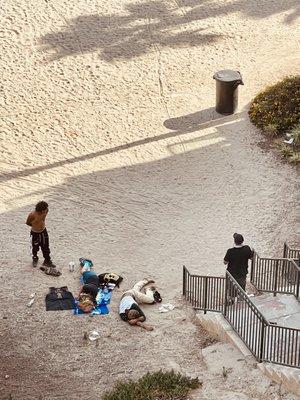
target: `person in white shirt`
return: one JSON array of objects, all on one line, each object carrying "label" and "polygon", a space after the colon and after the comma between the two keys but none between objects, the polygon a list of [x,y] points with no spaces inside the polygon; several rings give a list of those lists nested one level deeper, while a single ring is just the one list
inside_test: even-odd
[{"label": "person in white shirt", "polygon": [[[146,319],[145,315],[138,305],[138,303],[154,304],[157,301],[161,301],[160,296],[156,289],[153,285],[146,287],[144,286],[155,283],[154,281],[146,278],[135,284],[133,288],[123,293],[120,301],[119,308],[119,313],[122,320],[128,323],[133,326],[135,325],[147,330],[153,330],[153,327],[147,325],[143,323]],[[157,300],[157,293],[160,300]],[[142,291],[144,287],[146,291]]]}]

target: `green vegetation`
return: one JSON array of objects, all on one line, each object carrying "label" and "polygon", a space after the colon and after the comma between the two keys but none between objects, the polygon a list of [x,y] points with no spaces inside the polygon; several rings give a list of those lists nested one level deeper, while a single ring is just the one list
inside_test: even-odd
[{"label": "green vegetation", "polygon": [[268,136],[270,137],[274,137],[278,135],[277,126],[273,124],[271,124],[267,125],[264,129],[264,133]]},{"label": "green vegetation", "polygon": [[294,140],[293,144],[295,145],[293,146],[300,146],[300,124],[298,125],[292,129],[291,134]]},{"label": "green vegetation", "polygon": [[276,140],[283,158],[294,164],[298,164],[300,157],[300,75],[288,77],[272,86],[268,87],[255,97],[250,107],[249,114],[251,122],[261,129],[270,138],[281,137],[284,133],[289,133],[289,138],[292,139],[292,143],[288,144],[283,143],[283,137],[280,141]]},{"label": "green vegetation", "polygon": [[292,164],[299,164],[300,160],[300,125],[297,125],[295,128],[290,131],[290,138],[293,139],[293,143],[290,145],[279,143],[279,147],[282,157]]},{"label": "green vegetation", "polygon": [[293,152],[293,154],[289,157],[288,161],[292,164],[299,164],[300,162],[300,153],[299,151],[297,152]]},{"label": "green vegetation", "polygon": [[249,114],[251,122],[263,130],[264,130],[270,125],[275,126],[278,133],[282,133],[290,129],[300,123],[300,75],[286,78],[276,84],[265,89],[255,97],[250,107]]},{"label": "green vegetation", "polygon": [[196,389],[202,385],[197,378],[193,379],[182,375],[173,371],[167,372],[158,371],[154,373],[148,373],[141,378],[136,382],[132,381],[124,382],[118,382],[113,390],[106,392],[102,398],[102,400],[183,400],[187,399],[188,392],[192,389]]},{"label": "green vegetation", "polygon": [[279,148],[280,148],[280,150],[282,157],[287,158],[291,157],[293,155],[293,151],[291,147],[285,144],[281,144]]}]

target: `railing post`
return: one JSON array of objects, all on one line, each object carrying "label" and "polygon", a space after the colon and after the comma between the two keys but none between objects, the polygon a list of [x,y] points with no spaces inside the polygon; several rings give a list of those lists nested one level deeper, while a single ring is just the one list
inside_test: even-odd
[{"label": "railing post", "polygon": [[204,314],[208,313],[207,312],[207,296],[208,288],[207,281],[208,277],[206,275],[204,278]]},{"label": "railing post", "polygon": [[250,278],[250,282],[253,283],[254,272],[256,257],[256,253],[255,250],[251,261],[251,269]]},{"label": "railing post", "polygon": [[186,297],[186,268],[187,267],[183,266],[183,296]]},{"label": "railing post", "polygon": [[287,258],[287,244],[288,243],[284,242],[283,257],[283,258]]},{"label": "railing post", "polygon": [[226,317],[227,313],[227,300],[228,284],[228,276],[226,271],[225,280],[225,292],[224,299],[225,297],[224,302],[224,317]]},{"label": "railing post", "polygon": [[259,358],[259,362],[262,362],[264,360],[264,356],[265,340],[265,329],[266,325],[264,321],[262,319],[261,324],[261,330],[260,345]]},{"label": "railing post", "polygon": [[277,260],[279,259],[275,260],[275,272],[274,287],[274,291],[273,296],[275,297],[277,294],[278,277],[278,264],[279,260]]},{"label": "railing post", "polygon": [[299,299],[300,283],[300,272],[298,269],[297,271],[297,276],[296,291],[296,298]]}]

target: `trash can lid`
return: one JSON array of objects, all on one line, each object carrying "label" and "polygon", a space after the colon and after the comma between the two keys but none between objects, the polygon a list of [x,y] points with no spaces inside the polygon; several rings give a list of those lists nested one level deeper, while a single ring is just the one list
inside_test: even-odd
[{"label": "trash can lid", "polygon": [[223,70],[216,72],[213,77],[215,79],[220,81],[229,82],[242,80],[242,77],[239,71],[231,70]]}]

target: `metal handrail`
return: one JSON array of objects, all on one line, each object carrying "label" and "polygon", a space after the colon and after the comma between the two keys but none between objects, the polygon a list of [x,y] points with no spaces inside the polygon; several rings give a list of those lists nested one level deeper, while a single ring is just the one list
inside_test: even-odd
[{"label": "metal handrail", "polygon": [[254,304],[248,296],[247,294],[238,283],[231,274],[227,271],[226,270],[226,275],[231,281],[233,283],[237,286],[240,291],[239,295],[247,302],[248,302],[255,311],[259,314],[261,319],[265,321],[264,322],[268,323],[268,322],[263,315],[256,305]]},{"label": "metal handrail", "polygon": [[[299,301],[300,285],[300,268],[297,264],[294,259],[284,257],[280,258],[272,258],[260,257],[258,253],[254,249],[254,254],[252,262],[250,277],[250,281],[255,288],[260,291],[271,292],[275,297],[277,293],[293,294]],[[294,283],[290,281],[293,279]]]},{"label": "metal handrail", "polygon": [[295,270],[296,268],[299,272],[300,270],[300,266],[296,264],[295,259],[290,259],[290,261],[294,264]]},{"label": "metal handrail", "polygon": [[[184,265],[183,270],[183,294],[186,300],[190,301],[195,309],[203,309],[205,314],[208,311],[221,312],[232,327],[259,362],[265,361],[277,364],[300,368],[300,329],[278,326],[268,322],[264,316],[229,272],[226,272],[226,277],[202,276],[189,273],[188,269]],[[230,298],[237,298],[238,304],[242,304],[245,307],[240,308],[229,302]],[[214,295],[220,295],[217,299],[213,298]],[[221,291],[216,291],[216,286]]]},{"label": "metal handrail", "polygon": [[[229,289],[229,296],[234,289],[234,296],[240,304],[242,302],[243,306],[247,308],[247,313],[242,311],[241,309],[237,309],[231,306],[230,310],[224,309],[224,317],[243,341],[255,357],[261,362],[264,357],[264,349],[266,340],[265,333],[268,322],[264,316],[242,288],[236,281],[232,275],[227,270],[226,275],[226,280],[231,284],[231,292]],[[251,325],[257,326],[255,333],[249,326],[251,320]]]},{"label": "metal handrail", "polygon": [[300,267],[296,264],[295,259],[286,257],[272,258],[274,257],[260,257],[258,253],[254,250],[253,249],[255,255],[257,255],[259,259],[271,261],[288,261],[293,262],[296,268],[300,271]]},{"label": "metal handrail", "polygon": [[208,311],[222,312],[223,308],[223,299],[225,291],[225,277],[202,276],[200,275],[191,274],[184,265],[183,267],[183,296],[193,305],[194,309],[199,309],[204,310],[204,314]]},{"label": "metal handrail", "polygon": [[[286,243],[288,242],[284,242],[283,255],[285,257],[291,258],[294,259],[300,259],[300,249],[292,248]],[[293,254],[297,255],[297,257],[292,257]]]}]

